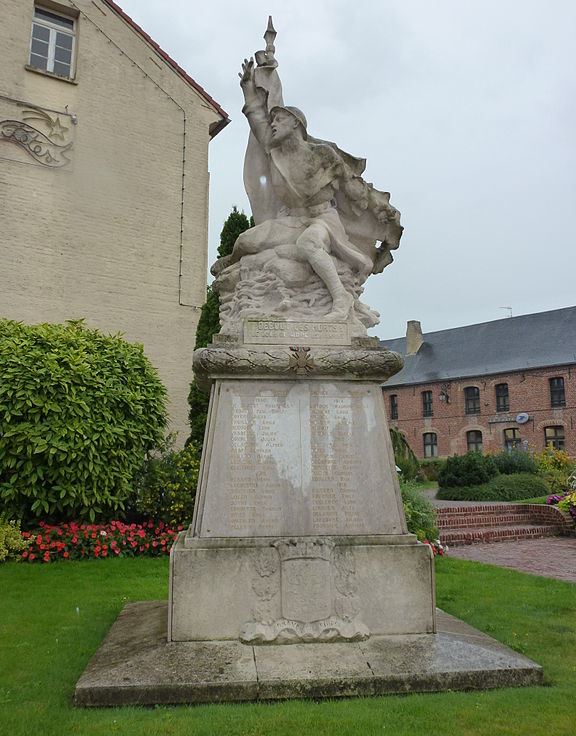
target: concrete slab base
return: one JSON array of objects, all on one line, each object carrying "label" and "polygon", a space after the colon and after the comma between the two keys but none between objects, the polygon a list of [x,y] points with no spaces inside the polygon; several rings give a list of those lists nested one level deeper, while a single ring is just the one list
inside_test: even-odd
[{"label": "concrete slab base", "polygon": [[328,698],[432,691],[481,689],[542,684],[543,671],[540,666],[452,616],[438,610],[438,634],[369,637],[367,641],[280,645],[248,645],[235,641],[167,642],[167,601],[146,601],[127,604],[77,683],[74,704],[87,707],[274,700],[297,698]]}]

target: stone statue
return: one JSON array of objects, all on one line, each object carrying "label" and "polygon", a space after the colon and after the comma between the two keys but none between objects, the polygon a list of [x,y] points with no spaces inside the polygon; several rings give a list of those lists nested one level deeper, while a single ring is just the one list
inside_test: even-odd
[{"label": "stone statue", "polygon": [[244,318],[317,320],[349,323],[351,335],[364,336],[367,328],[378,323],[378,314],[359,301],[363,285],[370,273],[378,273],[392,261],[391,250],[398,247],[402,231],[399,212],[389,204],[389,194],[377,190],[361,177],[366,162],[344,152],[333,143],[315,138],[308,133],[306,117],[300,109],[284,104],[273,43],[276,35],[270,18],[265,36],[266,50],[256,52],[255,58],[245,59],[239,77],[245,100],[243,110],[251,129],[245,162],[244,179],[256,226],[240,235],[230,256],[219,259],[211,269],[216,278],[214,286],[220,297],[221,334],[238,335]]}]

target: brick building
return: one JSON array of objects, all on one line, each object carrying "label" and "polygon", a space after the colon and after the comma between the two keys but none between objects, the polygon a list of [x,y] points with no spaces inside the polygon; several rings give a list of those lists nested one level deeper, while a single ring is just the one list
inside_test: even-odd
[{"label": "brick building", "polygon": [[187,400],[196,327],[206,290],[208,205],[208,144],[229,121],[222,108],[111,0],[1,0],[0,57],[2,68],[0,83],[0,316],[30,323],[85,318],[88,324],[108,332],[123,332],[128,340],[142,343],[169,391],[172,427],[187,437]]},{"label": "brick building", "polygon": [[407,337],[382,341],[383,345],[403,355],[406,363],[401,372],[391,378],[383,387],[390,425],[400,429],[419,458],[444,457],[472,450],[495,451],[517,447],[540,451],[548,444],[576,456],[576,306],[568,308],[504,319],[422,335],[419,322],[408,322]]}]

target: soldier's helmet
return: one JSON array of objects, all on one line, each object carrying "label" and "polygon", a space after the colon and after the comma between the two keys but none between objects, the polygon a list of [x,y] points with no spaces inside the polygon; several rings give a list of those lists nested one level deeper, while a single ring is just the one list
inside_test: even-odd
[{"label": "soldier's helmet", "polygon": [[292,106],[274,106],[270,111],[270,116],[273,116],[274,112],[278,110],[282,110],[287,112],[295,118],[300,124],[302,128],[305,139],[307,136],[307,120],[303,112],[299,108]]}]

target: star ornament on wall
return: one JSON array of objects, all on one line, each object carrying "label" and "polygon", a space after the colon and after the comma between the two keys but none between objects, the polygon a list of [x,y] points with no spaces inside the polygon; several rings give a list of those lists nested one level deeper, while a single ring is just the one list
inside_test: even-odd
[{"label": "star ornament on wall", "polygon": [[49,132],[48,133],[48,137],[52,139],[56,139],[58,138],[63,141],[65,140],[67,131],[68,133],[69,127],[62,125],[59,117],[57,117],[48,123]]},{"label": "star ornament on wall", "polygon": [[42,122],[45,127],[47,137],[52,140],[60,139],[63,143],[66,139],[69,127],[63,124],[58,114],[52,116],[46,111],[39,108],[34,108],[24,111],[22,116],[23,120],[29,123],[31,120]]}]

